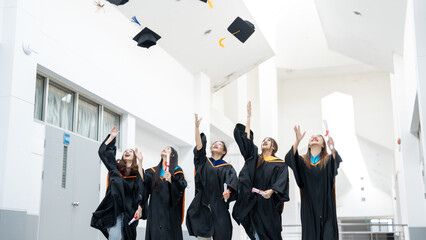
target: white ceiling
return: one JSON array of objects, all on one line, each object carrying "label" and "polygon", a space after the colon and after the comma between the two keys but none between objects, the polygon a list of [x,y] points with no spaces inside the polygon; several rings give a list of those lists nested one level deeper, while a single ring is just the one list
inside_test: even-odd
[{"label": "white ceiling", "polygon": [[[372,65],[382,70],[389,72],[393,72],[393,53],[398,53],[402,55],[406,6],[406,0],[349,0],[345,1],[337,0],[315,0],[316,5],[329,48],[347,56]],[[354,11],[358,12],[362,15],[356,15]]]},{"label": "white ceiling", "polygon": [[[132,16],[136,16],[141,24],[142,28],[135,29],[135,35],[144,27],[148,27],[162,37],[158,42],[159,46],[165,50],[190,72],[194,74],[202,71],[210,77],[213,89],[218,89],[222,84],[238,77],[274,55],[271,48],[260,30],[256,28],[255,32],[244,44],[239,41],[227,31],[228,27],[237,16],[256,24],[244,4],[241,0],[221,1],[212,0],[214,8],[212,10],[207,4],[197,0],[167,0],[145,1],[130,0],[127,4],[117,7],[130,20]],[[225,48],[219,47],[218,40],[227,37],[223,42]],[[135,47],[135,51],[150,51],[145,49]],[[209,34],[205,35],[206,30],[212,30]]]}]

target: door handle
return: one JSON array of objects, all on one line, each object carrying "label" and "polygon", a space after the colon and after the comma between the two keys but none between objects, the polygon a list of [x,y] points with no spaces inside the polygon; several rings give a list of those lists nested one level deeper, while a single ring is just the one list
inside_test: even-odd
[{"label": "door handle", "polygon": [[79,206],[79,202],[74,202],[71,204],[75,207]]}]

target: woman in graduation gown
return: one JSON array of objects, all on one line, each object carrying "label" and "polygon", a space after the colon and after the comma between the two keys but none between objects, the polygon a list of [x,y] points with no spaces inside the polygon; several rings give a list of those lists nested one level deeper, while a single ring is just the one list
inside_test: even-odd
[{"label": "woman in graduation gown", "polygon": [[[202,119],[198,119],[198,115],[195,113],[195,134],[196,146],[194,150],[195,180],[195,196],[187,212],[186,224],[190,235],[195,236],[199,239],[230,240],[232,237],[232,224],[230,215],[228,210],[230,201],[235,200],[237,192],[237,176],[235,171],[231,164],[227,163],[223,158],[226,154],[226,145],[221,140],[213,143],[210,150],[212,154],[210,158],[206,156],[206,136],[199,131],[199,126]],[[227,190],[224,195],[224,183],[227,183]]]},{"label": "woman in graduation gown", "polygon": [[[182,168],[178,166],[178,152],[172,147],[166,147],[161,153],[161,159],[158,165],[152,168],[146,170],[142,177],[143,177],[145,187],[146,199],[150,196],[148,209],[147,211],[146,240],[181,240],[183,239],[181,226],[184,216],[185,189],[187,185]],[[167,162],[167,157],[168,153],[170,157],[170,162]]]},{"label": "woman in graduation gown", "polygon": [[301,208],[302,240],[335,240],[339,239],[336,212],[335,189],[335,177],[338,173],[338,169],[342,160],[334,147],[334,141],[330,136],[327,142],[332,152],[330,156],[327,152],[327,145],[322,135],[314,135],[309,140],[308,149],[306,155],[300,156],[298,152],[298,145],[303,138],[306,132],[302,134],[300,130],[300,126],[295,126],[294,129],[296,136],[296,140],[292,147],[285,157],[287,163],[293,171],[298,187],[299,185],[301,196]]},{"label": "woman in graduation gown", "polygon": [[144,198],[144,186],[140,175],[138,169],[135,152],[131,149],[126,149],[121,159],[115,160],[116,152],[115,139],[119,132],[117,127],[114,127],[109,135],[102,143],[98,152],[101,159],[108,171],[108,178],[106,195],[94,213],[91,220],[91,226],[101,231],[107,239],[114,240],[136,240],[136,229],[138,221],[134,222],[130,225],[127,224],[134,218],[138,219],[142,217]]},{"label": "woman in graduation gown", "polygon": [[[234,131],[234,137],[245,160],[245,163],[239,175],[239,192],[237,200],[233,210],[233,216],[237,223],[242,224],[250,239],[271,240],[275,240],[282,239],[281,235],[282,227],[282,214],[284,202],[289,201],[288,167],[284,161],[275,156],[278,146],[275,140],[269,137],[265,138],[262,142],[261,150],[261,154],[258,154],[258,148],[253,142],[253,133],[250,129],[251,103],[247,103],[247,125],[237,124]],[[260,194],[252,192],[252,187],[264,191],[264,193]]]}]

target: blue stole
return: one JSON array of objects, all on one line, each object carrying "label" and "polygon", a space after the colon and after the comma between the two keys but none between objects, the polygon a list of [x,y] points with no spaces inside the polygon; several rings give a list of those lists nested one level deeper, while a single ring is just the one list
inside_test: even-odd
[{"label": "blue stole", "polygon": [[[163,177],[165,173],[165,172],[162,166],[161,165],[160,176],[161,177]],[[178,169],[178,165],[177,167],[176,165],[175,170]]]},{"label": "blue stole", "polygon": [[314,156],[311,155],[311,163],[314,164],[318,163],[320,154],[318,154],[318,155],[314,157]]},{"label": "blue stole", "polygon": [[227,162],[222,159],[216,160],[213,158],[209,158],[213,166],[221,165],[222,164],[226,164]]}]

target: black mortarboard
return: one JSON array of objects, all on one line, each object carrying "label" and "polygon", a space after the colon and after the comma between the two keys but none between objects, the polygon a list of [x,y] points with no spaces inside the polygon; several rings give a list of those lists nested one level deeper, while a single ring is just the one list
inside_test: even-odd
[{"label": "black mortarboard", "polygon": [[106,0],[112,4],[116,5],[119,6],[117,5],[122,5],[126,4],[129,0]]},{"label": "black mortarboard", "polygon": [[205,3],[207,3],[207,0],[199,0]]},{"label": "black mortarboard", "polygon": [[146,26],[142,31],[137,34],[133,39],[134,40],[137,42],[138,42],[138,46],[146,48],[148,48],[154,45],[156,45],[156,42],[162,37],[160,36],[148,28]]},{"label": "black mortarboard", "polygon": [[242,19],[239,17],[237,17],[228,28],[227,30],[232,34],[239,40],[243,43],[254,33],[255,29],[254,25],[250,22]]}]

